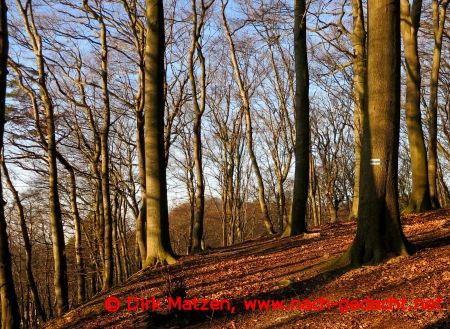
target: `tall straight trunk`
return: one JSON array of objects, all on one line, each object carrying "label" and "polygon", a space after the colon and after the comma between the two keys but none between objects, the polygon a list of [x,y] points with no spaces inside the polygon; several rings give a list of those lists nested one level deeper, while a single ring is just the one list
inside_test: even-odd
[{"label": "tall straight trunk", "polygon": [[22,236],[24,244],[25,254],[25,269],[28,283],[33,299],[34,305],[38,318],[44,323],[47,319],[41,300],[39,296],[38,290],[32,269],[32,246],[29,238],[28,231],[23,206],[18,193],[13,184],[10,178],[8,170],[5,161],[3,161],[2,166],[6,182],[13,196],[16,207],[18,212],[19,218],[19,222]]},{"label": "tall straight trunk", "polygon": [[[450,1],[448,0],[443,1],[433,0],[432,2],[434,42],[433,58],[431,72],[430,83],[429,116],[428,131],[429,129],[428,160],[428,175],[429,187],[431,206],[434,208],[439,208],[440,206],[438,194],[437,179],[438,158],[437,155],[437,121],[438,99],[438,86],[441,57],[443,34],[445,24],[447,7]],[[439,6],[439,2],[441,2],[441,6]]]},{"label": "tall straight trunk", "polygon": [[165,45],[163,0],[146,0],[147,32],[145,54],[145,147],[146,183],[147,225],[147,255],[145,267],[160,263],[174,263],[175,260],[170,243],[168,213],[165,158],[164,139],[164,109],[165,105],[164,86],[164,59]]},{"label": "tall straight trunk", "polygon": [[358,222],[357,233],[349,252],[344,255],[354,265],[359,265],[363,263],[376,263],[392,255],[407,254],[406,239],[403,234],[400,222],[398,199],[398,157],[400,114],[400,0],[368,0],[368,55],[367,78],[367,92],[368,102],[367,111],[364,116],[361,162],[362,169],[361,174]]},{"label": "tall straight trunk", "polygon": [[364,108],[366,104],[366,33],[364,21],[364,13],[362,0],[352,0],[353,31],[351,36],[354,50],[353,68],[354,76],[354,114],[355,156],[355,174],[353,192],[353,199],[350,218],[357,218],[359,206],[359,197],[361,162],[361,142],[363,122],[365,112]]},{"label": "tall straight trunk", "polygon": [[250,109],[250,101],[248,93],[248,89],[244,84],[237,58],[235,45],[232,36],[225,13],[226,5],[229,3],[222,3],[222,21],[224,26],[226,38],[230,49],[230,55],[235,78],[238,85],[241,100],[246,124],[246,143],[247,149],[254,173],[255,174],[258,187],[258,197],[261,211],[263,216],[263,220],[266,230],[270,235],[275,233],[270,217],[265,194],[265,189],[259,165],[254,151],[253,138],[253,131],[251,114]]},{"label": "tall straight trunk", "polygon": [[135,97],[136,140],[136,146],[138,159],[139,179],[141,198],[141,206],[138,214],[136,218],[136,246],[140,256],[136,258],[136,262],[141,266],[145,262],[146,256],[146,214],[145,191],[145,162],[144,139],[144,115],[143,111],[144,105],[144,97],[145,93],[144,88],[145,75],[144,60],[145,38],[145,28],[139,18],[136,9],[137,1],[130,2],[125,0],[122,3],[129,19],[129,26],[133,35],[135,51],[139,58],[138,71],[138,88]]},{"label": "tall straight trunk", "polygon": [[121,210],[121,203],[119,200],[119,198],[117,191],[114,197],[113,196],[114,202],[114,206],[112,212],[112,226],[113,224],[112,233],[112,240],[114,260],[114,264],[115,283],[119,283],[123,282],[123,276],[122,269],[121,256],[119,251],[118,238],[118,227],[117,229],[120,214]]},{"label": "tall straight trunk", "polygon": [[113,227],[111,209],[110,184],[109,155],[108,138],[109,140],[110,112],[110,108],[108,84],[108,70],[107,66],[108,56],[108,52],[106,42],[106,29],[102,19],[100,38],[101,37],[102,43],[102,78],[103,100],[104,104],[103,113],[103,126],[100,133],[101,145],[101,168],[102,188],[104,223],[104,259],[103,282],[103,291],[111,288],[113,280],[113,257],[112,234]]},{"label": "tall straight trunk", "polygon": [[309,122],[309,75],[307,55],[306,30],[306,21],[307,9],[305,0],[295,0],[294,17],[294,46],[296,85],[294,110],[295,112],[295,127],[296,131],[295,138],[295,170],[293,196],[289,218],[282,236],[291,236],[306,233],[306,216],[308,195],[309,173],[310,137]]},{"label": "tall straight trunk", "polygon": [[107,34],[106,25],[101,10],[95,11],[88,3],[88,1],[83,1],[83,6],[86,11],[91,14],[98,23],[100,28],[99,34],[101,57],[101,67],[100,71],[103,106],[102,116],[103,122],[100,132],[100,146],[101,168],[101,182],[102,202],[104,225],[103,238],[104,250],[103,261],[104,259],[103,274],[103,282],[102,291],[110,289],[113,283],[113,271],[114,267],[113,260],[113,244],[112,240],[113,228],[110,189],[109,151],[108,145],[110,122],[110,102],[108,80],[108,55]]},{"label": "tall straight trunk", "polygon": [[114,267],[113,260],[113,225],[111,205],[110,186],[109,153],[109,148],[108,144],[110,123],[110,104],[108,80],[108,51],[106,26],[102,14],[96,12],[84,1],[85,7],[94,17],[98,21],[100,28],[99,36],[101,49],[101,82],[103,106],[102,116],[103,122],[100,132],[100,145],[101,167],[101,180],[102,202],[104,221],[104,230],[103,234],[104,246],[103,282],[102,291],[110,289],[113,283],[113,271]]},{"label": "tall straight trunk", "polygon": [[[204,183],[202,147],[202,119],[206,106],[206,73],[205,60],[200,42],[201,37],[207,11],[213,2],[206,4],[202,0],[200,16],[197,13],[197,9],[196,0],[191,0],[193,15],[191,47],[189,53],[189,79],[191,84],[192,94],[192,101],[195,115],[193,129],[193,155],[195,171],[196,188],[195,191],[195,208],[192,228],[191,241],[191,253],[198,251],[202,249],[204,218],[205,199],[204,192],[205,188]],[[197,83],[195,73],[195,65],[194,56],[196,52],[200,66],[200,97],[197,96]]]},{"label": "tall straight trunk", "polygon": [[52,239],[54,262],[54,284],[56,300],[56,310],[58,315],[62,315],[68,308],[68,292],[67,269],[67,265],[61,209],[60,205],[58,187],[58,178],[56,158],[56,150],[55,131],[53,113],[53,107],[47,98],[46,112],[47,132],[48,158],[49,190],[50,214],[51,231]]},{"label": "tall straight trunk", "polygon": [[421,12],[422,4],[422,0],[414,0],[411,7],[408,0],[401,0],[401,31],[403,39],[405,60],[406,60],[406,119],[411,158],[412,180],[412,191],[408,207],[404,210],[407,212],[416,212],[425,211],[431,209],[431,205],[428,182],[428,174],[427,157],[421,119],[420,103],[421,91],[420,92],[421,84],[420,67],[417,40],[417,35],[420,23]]},{"label": "tall straight trunk", "polygon": [[[5,329],[20,328],[20,321],[19,306],[17,302],[17,297],[15,289],[12,271],[12,265],[8,239],[7,228],[4,211],[3,190],[2,184],[0,184],[0,287],[1,311],[1,327]],[[7,65],[9,45],[8,40],[7,11],[6,1],[2,0],[0,2],[0,150],[1,160],[3,163],[3,142],[5,118],[5,113],[6,109],[5,105],[7,77]],[[0,172],[0,183],[1,181],[1,170]]]}]

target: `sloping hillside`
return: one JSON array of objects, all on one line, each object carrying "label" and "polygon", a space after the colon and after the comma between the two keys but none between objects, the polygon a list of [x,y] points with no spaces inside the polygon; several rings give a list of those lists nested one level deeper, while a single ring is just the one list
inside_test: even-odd
[{"label": "sloping hillside", "polygon": [[[450,300],[450,210],[442,210],[423,214],[406,216],[402,221],[405,233],[418,250],[410,257],[396,257],[381,265],[364,267],[345,271],[335,271],[321,273],[314,266],[340,254],[347,249],[352,240],[356,227],[355,223],[349,222],[324,226],[313,230],[321,234],[307,237],[258,239],[232,247],[181,258],[176,265],[146,270],[135,275],[124,286],[115,288],[106,294],[99,295],[88,303],[70,312],[63,318],[48,323],[47,328],[178,328],[182,327],[211,328],[450,328],[449,306]],[[169,294],[174,299],[181,296],[186,299],[201,298],[213,300],[229,300],[233,307],[233,314],[229,310],[217,311],[167,311],[167,298]],[[318,300],[322,296],[334,304],[322,310],[307,310],[294,307],[265,311],[247,311],[249,300],[283,300],[286,305],[291,305],[291,300]],[[349,303],[353,298],[361,301],[369,297],[373,300],[389,299],[391,295],[395,299],[405,299],[410,310],[353,310]],[[127,301],[131,296],[161,299],[161,311],[132,311],[127,308]],[[110,296],[117,297],[121,304],[118,312],[108,312],[105,308],[105,299]],[[422,299],[424,304],[414,309],[414,300]],[[135,307],[134,299],[130,299],[130,309]]]}]

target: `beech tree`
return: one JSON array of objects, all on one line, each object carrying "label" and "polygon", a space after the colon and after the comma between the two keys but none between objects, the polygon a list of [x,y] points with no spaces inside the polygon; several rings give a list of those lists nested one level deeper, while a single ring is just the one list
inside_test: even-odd
[{"label": "beech tree", "polygon": [[147,29],[145,55],[145,103],[144,107],[145,119],[145,147],[146,181],[147,229],[147,252],[145,264],[146,267],[159,263],[175,263],[175,258],[170,244],[169,237],[166,173],[164,146],[164,108],[165,104],[164,95],[164,52],[165,44],[163,0],[146,0]]},{"label": "beech tree", "polygon": [[438,167],[437,146],[437,124],[438,94],[439,73],[441,65],[442,46],[447,9],[450,1],[446,0],[441,1],[433,0],[432,3],[432,16],[433,26],[434,46],[430,82],[430,94],[428,110],[429,114],[428,127],[429,131],[428,158],[428,175],[430,194],[430,200],[433,208],[440,208],[437,184],[438,179],[437,171]]},{"label": "beech tree", "polygon": [[[427,114],[427,124],[422,127],[428,153],[428,180],[432,207],[449,205],[450,121],[450,85],[448,37],[446,26],[448,0],[425,0],[418,19],[419,1],[369,2],[371,31],[367,32],[366,0],[309,1],[171,0],[137,0],[69,1],[17,0],[9,2],[8,24],[10,43],[7,83],[3,175],[4,205],[14,281],[22,327],[37,327],[70,307],[83,303],[102,291],[121,284],[142,267],[173,263],[178,254],[231,245],[272,233],[303,234],[308,227],[360,217],[357,236],[346,260],[358,265],[409,251],[398,221],[398,214],[414,197],[411,165],[419,158],[424,178],[423,144],[418,158],[411,160],[405,116],[399,114],[399,89],[407,96],[408,118],[418,127],[418,114]],[[399,29],[403,24],[406,70],[399,70]],[[367,37],[370,33],[371,53],[368,60]],[[367,79],[367,66],[370,61],[371,78]],[[404,21],[398,21],[402,4]],[[390,10],[395,7],[395,23]]]},{"label": "beech tree", "polygon": [[409,204],[405,211],[408,212],[417,212],[429,210],[431,206],[429,191],[428,178],[427,157],[421,119],[420,101],[421,95],[421,76],[419,56],[418,52],[417,35],[419,28],[422,9],[422,0],[414,0],[410,6],[409,0],[401,0],[401,31],[403,39],[405,59],[406,63],[406,119],[411,158],[412,180],[412,190]]},{"label": "beech tree", "polygon": [[[205,196],[205,186],[203,170],[202,139],[202,119],[206,106],[206,66],[201,43],[201,39],[206,18],[209,9],[214,1],[206,2],[203,0],[200,3],[200,13],[197,12],[197,0],[192,0],[192,36],[191,45],[189,53],[189,78],[191,86],[192,96],[192,103],[194,111],[193,137],[195,176],[196,183],[195,194],[195,209],[192,227],[191,248],[191,252],[195,252],[202,249],[204,218]],[[197,54],[197,58],[200,65],[200,84],[199,89],[195,73],[194,55]],[[197,96],[199,90],[200,95]]]},{"label": "beech tree", "polygon": [[357,218],[359,207],[359,195],[361,168],[361,146],[362,130],[366,103],[366,95],[367,91],[366,78],[366,33],[363,4],[362,0],[352,0],[352,9],[353,23],[352,40],[354,51],[353,71],[354,73],[354,124],[355,146],[355,175],[353,193],[353,201],[350,216],[352,218]]},{"label": "beech tree", "polygon": [[258,198],[263,216],[263,220],[266,230],[270,234],[275,233],[268,209],[266,197],[266,192],[259,164],[254,150],[253,129],[252,119],[250,105],[249,85],[244,80],[243,75],[240,69],[237,54],[236,46],[232,36],[233,36],[233,32],[230,28],[226,14],[226,10],[229,0],[224,1],[222,0],[221,9],[221,17],[226,39],[228,43],[231,61],[235,79],[239,89],[239,94],[242,104],[246,127],[246,143],[247,149],[256,178],[258,189]]},{"label": "beech tree", "polygon": [[57,152],[55,130],[54,105],[48,86],[48,74],[45,59],[43,53],[43,44],[41,35],[37,28],[32,3],[28,0],[24,6],[20,0],[17,0],[18,8],[29,39],[34,56],[37,74],[37,81],[41,103],[45,113],[46,129],[46,145],[48,168],[49,202],[52,238],[52,244],[54,263],[54,286],[56,301],[56,310],[58,315],[62,315],[68,308],[68,296],[67,263],[65,249],[65,243],[58,183]]},{"label": "beech tree", "polygon": [[296,86],[294,106],[295,112],[295,129],[296,133],[295,138],[295,171],[293,197],[291,209],[283,236],[297,235],[306,232],[306,216],[308,195],[309,175],[310,132],[309,129],[309,75],[307,54],[306,33],[306,22],[307,8],[305,0],[296,0],[294,11],[294,41],[295,63]]},{"label": "beech tree", "polygon": [[398,173],[398,151],[400,116],[400,0],[368,0],[368,38],[367,93],[368,101],[367,112],[364,116],[362,141],[360,194],[359,199],[358,225],[356,236],[349,252],[350,262],[355,265],[366,263],[378,263],[390,255],[400,255],[408,253],[407,242],[402,230],[399,213],[397,177]]},{"label": "beech tree", "polygon": [[[4,208],[5,204],[3,197],[3,184],[1,184],[1,177],[2,170],[0,170],[0,286],[1,310],[1,327],[7,329],[13,329],[20,328],[20,318],[18,300],[15,289],[12,268],[11,256],[9,248],[9,242]],[[7,72],[8,52],[9,48],[8,37],[7,9],[6,2],[3,0],[0,3],[0,153],[0,161],[4,164],[3,154],[4,142],[3,142],[6,108],[5,103],[7,84]]]}]

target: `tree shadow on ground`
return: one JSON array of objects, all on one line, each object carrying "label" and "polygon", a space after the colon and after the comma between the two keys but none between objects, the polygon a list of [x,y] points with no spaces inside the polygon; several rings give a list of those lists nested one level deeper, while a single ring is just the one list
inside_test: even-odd
[{"label": "tree shadow on ground", "polygon": [[[233,317],[247,312],[244,305],[244,300],[283,300],[296,298],[297,299],[305,299],[313,291],[335,279],[347,271],[345,269],[340,269],[318,274],[310,278],[290,284],[288,286],[269,292],[264,292],[247,296],[241,298],[230,300],[232,307],[234,307],[234,312],[232,313],[228,310],[214,311],[199,311],[191,310],[187,311],[179,310],[173,310],[170,312],[149,312],[147,320],[147,328],[179,328],[193,325],[212,320],[216,321],[224,318]],[[181,290],[181,295],[185,295],[185,291]]]}]

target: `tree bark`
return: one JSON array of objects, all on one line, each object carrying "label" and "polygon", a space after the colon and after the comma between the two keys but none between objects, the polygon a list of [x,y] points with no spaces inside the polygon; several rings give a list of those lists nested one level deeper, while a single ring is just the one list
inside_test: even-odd
[{"label": "tree bark", "polygon": [[110,182],[109,157],[109,150],[108,146],[110,119],[110,108],[108,84],[108,68],[107,70],[108,52],[106,42],[106,29],[102,19],[100,38],[101,36],[102,50],[101,56],[102,58],[102,83],[104,108],[103,109],[103,125],[100,133],[101,143],[101,169],[102,193],[104,220],[104,259],[103,282],[102,290],[106,290],[111,288],[113,281],[113,271],[114,267],[113,260],[113,256],[112,235],[113,227],[111,209]]},{"label": "tree bark", "polygon": [[[7,228],[4,211],[5,200],[3,200],[3,185],[0,184],[0,287],[1,309],[1,327],[5,329],[20,328],[20,320],[19,307],[16,294],[12,271],[12,265],[8,239]],[[8,39],[7,7],[4,0],[0,0],[0,5],[0,153],[2,163],[3,161],[3,140],[6,108],[5,103],[7,84],[7,67],[9,44]],[[1,183],[1,170],[0,172],[0,181]]]},{"label": "tree bark", "polygon": [[353,199],[350,217],[356,219],[357,217],[359,206],[359,197],[361,162],[361,142],[363,122],[366,102],[366,32],[364,22],[364,13],[362,0],[352,0],[353,32],[351,36],[354,50],[353,70],[354,78],[354,116],[355,154],[355,174],[353,192]]},{"label": "tree bark", "polygon": [[438,160],[437,151],[437,121],[438,99],[438,87],[443,35],[446,17],[446,12],[449,0],[441,1],[441,7],[438,0],[433,0],[432,2],[434,42],[433,58],[431,72],[430,83],[429,116],[428,128],[429,132],[428,157],[428,175],[429,187],[431,206],[436,209],[440,207],[437,183],[438,178],[437,177]]},{"label": "tree bark", "polygon": [[74,223],[75,252],[76,268],[77,292],[77,301],[79,305],[85,302],[86,298],[85,268],[84,263],[82,252],[81,224],[80,214],[78,210],[77,197],[77,191],[76,178],[74,170],[67,162],[66,169],[70,170],[69,171],[70,181],[70,199],[71,209],[73,217]]},{"label": "tree bark", "polygon": [[422,0],[414,0],[411,7],[408,0],[401,0],[401,31],[403,39],[405,59],[406,61],[406,119],[411,158],[412,180],[412,190],[409,204],[404,212],[419,212],[431,209],[428,181],[427,157],[421,120],[420,102],[421,84],[420,67],[417,40],[417,35],[420,24]]},{"label": "tree bark", "polygon": [[283,236],[291,236],[306,233],[306,216],[308,195],[309,173],[310,137],[309,120],[309,75],[307,55],[306,32],[306,21],[307,9],[305,0],[295,0],[294,19],[294,51],[295,61],[296,83],[295,102],[294,106],[295,114],[295,171],[293,197],[291,209]]},{"label": "tree bark", "polygon": [[164,84],[164,51],[165,45],[163,4],[163,0],[146,0],[147,32],[145,54],[145,148],[146,182],[147,226],[147,255],[145,267],[160,263],[166,263],[170,264],[176,262],[170,244],[169,233],[165,156],[164,141],[164,109],[165,105]]},{"label": "tree bark", "polygon": [[146,208],[147,210],[145,193],[146,189],[145,165],[144,122],[144,116],[143,111],[136,111],[136,124],[137,128],[136,137],[136,145],[138,157],[139,177],[140,188],[141,194],[141,201],[142,203],[136,221],[136,237],[140,255],[141,263],[142,265],[146,259]]},{"label": "tree bark", "polygon": [[102,116],[103,122],[100,133],[101,178],[102,204],[103,209],[104,225],[103,237],[104,245],[103,283],[102,290],[104,291],[110,289],[113,283],[114,258],[113,251],[113,225],[110,190],[109,149],[108,145],[110,122],[110,102],[108,80],[108,51],[106,26],[101,11],[97,12],[88,4],[88,0],[83,0],[83,5],[86,11],[90,13],[98,23],[100,28],[99,37],[101,50],[101,71],[100,69],[103,107]]},{"label": "tree bark", "polygon": [[364,118],[361,163],[362,167],[361,176],[357,234],[349,251],[345,255],[353,265],[359,265],[365,263],[377,263],[392,255],[407,254],[407,242],[401,227],[399,213],[397,180],[398,172],[398,157],[400,114],[400,0],[368,0],[368,49],[367,88],[368,106]]}]

